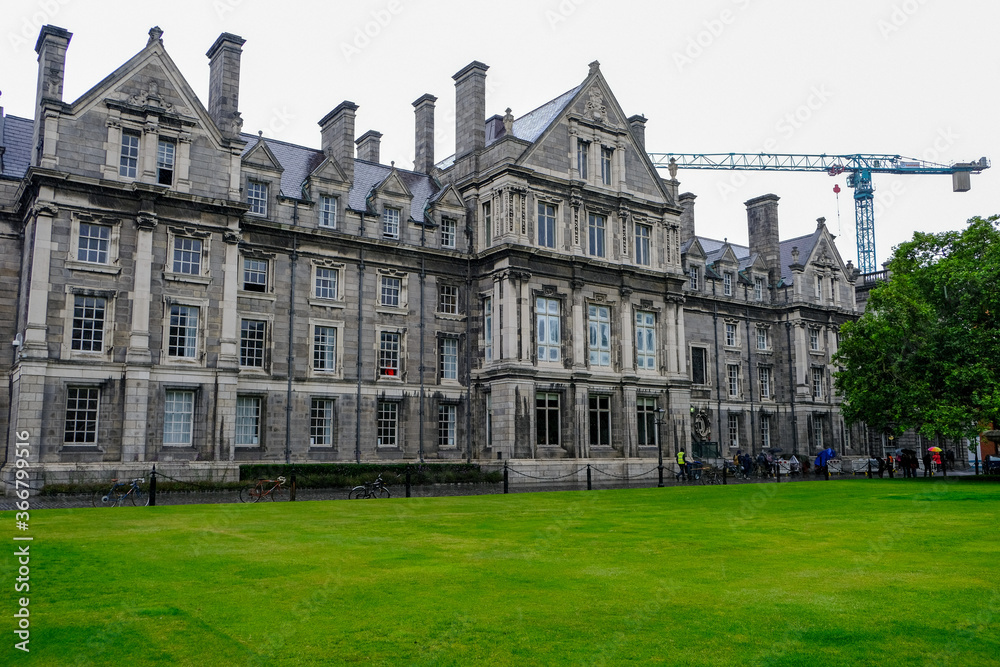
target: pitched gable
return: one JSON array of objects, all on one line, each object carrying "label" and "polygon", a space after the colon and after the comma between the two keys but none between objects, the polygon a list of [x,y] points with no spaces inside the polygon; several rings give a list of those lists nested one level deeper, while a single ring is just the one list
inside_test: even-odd
[{"label": "pitched gable", "polygon": [[283,167],[278,159],[269,147],[266,141],[261,135],[256,144],[249,149],[242,157],[243,166],[270,171],[283,172]]}]

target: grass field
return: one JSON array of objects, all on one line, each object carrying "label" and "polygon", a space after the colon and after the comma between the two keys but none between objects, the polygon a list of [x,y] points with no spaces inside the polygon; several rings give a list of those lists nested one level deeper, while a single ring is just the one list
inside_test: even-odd
[{"label": "grass field", "polygon": [[[652,663],[676,665],[1000,665],[1000,484],[889,480],[523,494],[468,497],[36,511],[31,514],[31,653],[13,650],[16,564],[11,546],[3,551],[4,644],[0,651],[0,665],[303,665],[322,664],[449,665],[604,665]],[[14,513],[4,512],[2,525],[13,531]]]}]

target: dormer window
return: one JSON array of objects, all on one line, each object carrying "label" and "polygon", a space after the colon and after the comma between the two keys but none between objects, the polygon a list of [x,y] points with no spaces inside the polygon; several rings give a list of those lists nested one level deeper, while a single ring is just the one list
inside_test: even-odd
[{"label": "dormer window", "polygon": [[452,249],[456,247],[456,220],[448,218],[443,218],[441,224],[441,247]]},{"label": "dormer window", "polygon": [[160,138],[158,142],[157,157],[157,184],[168,186],[172,184],[174,175],[176,146],[173,141],[166,139]]},{"label": "dormer window", "polygon": [[754,297],[756,301],[764,301],[764,279],[758,276],[754,278]]},{"label": "dormer window", "polygon": [[698,290],[700,282],[699,275],[699,267],[695,266],[691,266],[689,269],[689,276],[690,278],[689,285],[692,290]]},{"label": "dormer window", "polygon": [[398,239],[399,237],[400,209],[390,208],[384,208],[382,219],[382,236],[385,238]]},{"label": "dormer window", "polygon": [[730,272],[723,272],[724,288],[724,296],[733,296],[733,274]]},{"label": "dormer window", "polygon": [[266,184],[261,182],[250,180],[247,185],[247,203],[249,206],[249,213],[255,215],[267,217],[267,211],[268,188]]}]

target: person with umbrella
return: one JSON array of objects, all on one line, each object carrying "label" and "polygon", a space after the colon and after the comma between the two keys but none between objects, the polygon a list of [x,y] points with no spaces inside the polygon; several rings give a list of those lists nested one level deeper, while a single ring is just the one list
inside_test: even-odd
[{"label": "person with umbrella", "polygon": [[929,450],[927,451],[932,452],[932,460],[934,464],[939,472],[943,472],[943,463],[941,457],[942,448],[934,446],[927,449]]},{"label": "person with umbrella", "polygon": [[831,448],[827,448],[819,452],[814,462],[816,468],[817,474],[820,474],[827,471],[828,461],[836,457],[836,452]]}]

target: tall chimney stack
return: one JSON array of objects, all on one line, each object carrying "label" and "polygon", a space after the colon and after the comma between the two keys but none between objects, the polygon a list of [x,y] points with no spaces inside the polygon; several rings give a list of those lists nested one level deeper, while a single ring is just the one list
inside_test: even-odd
[{"label": "tall chimney stack", "polygon": [[768,194],[746,201],[750,253],[760,255],[768,268],[769,274],[769,281],[772,285],[777,284],[781,276],[778,217],[778,206],[779,196],[772,194]]},{"label": "tall chimney stack", "polygon": [[641,151],[645,151],[645,126],[647,119],[641,114],[631,116],[627,119],[631,130],[639,146],[638,146]]},{"label": "tall chimney stack", "polygon": [[356,140],[357,150],[357,155],[358,159],[376,163],[380,162],[380,140],[383,134],[375,130],[369,130]]},{"label": "tall chimney stack", "polygon": [[434,117],[436,97],[428,93],[423,95],[413,102],[415,113],[415,148],[414,171],[429,174],[434,166]]},{"label": "tall chimney stack", "polygon": [[334,159],[347,176],[348,182],[353,182],[354,168],[354,147],[355,121],[358,105],[350,101],[345,100],[318,122],[321,128],[321,147],[326,156]]},{"label": "tall chimney stack", "polygon": [[222,33],[205,55],[210,59],[210,73],[208,107],[208,112],[224,136],[230,139],[237,139],[242,126],[242,120],[239,110],[239,87],[242,46],[246,40],[232,33]]},{"label": "tall chimney stack", "polygon": [[[32,148],[32,164],[40,165],[42,156],[39,152],[39,144],[44,141],[44,110],[49,103],[57,107],[62,105],[63,85],[65,73],[66,52],[72,36],[71,32],[56,26],[46,25],[41,28],[35,47],[38,58],[38,78],[36,92],[36,107]],[[54,147],[50,147],[49,154],[54,153]]]},{"label": "tall chimney stack", "polygon": [[694,210],[696,195],[690,192],[686,192],[679,195],[678,200],[683,210],[680,216],[680,240],[682,244],[696,235],[695,224]]},{"label": "tall chimney stack", "polygon": [[488,66],[478,61],[474,61],[453,76],[456,88],[456,160],[467,154],[485,148],[485,83]]}]

